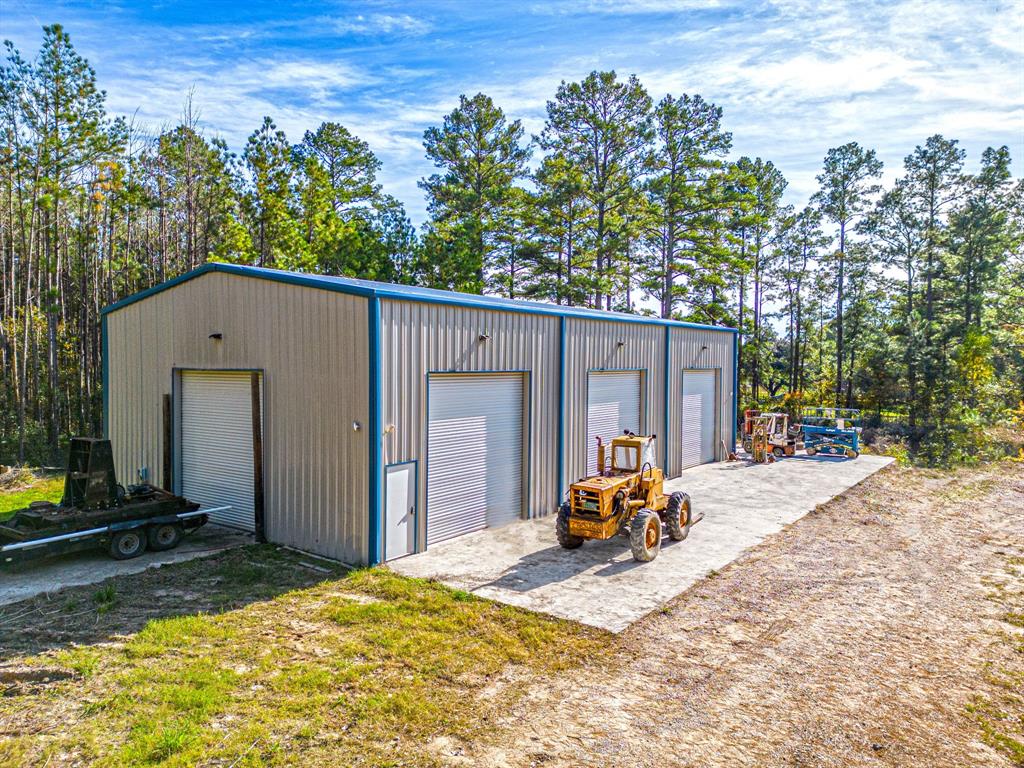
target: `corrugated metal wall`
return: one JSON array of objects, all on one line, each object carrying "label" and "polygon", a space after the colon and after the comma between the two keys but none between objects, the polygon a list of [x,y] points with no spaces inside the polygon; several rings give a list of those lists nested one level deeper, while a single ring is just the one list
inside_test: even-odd
[{"label": "corrugated metal wall", "polygon": [[[368,461],[368,315],[366,298],[273,281],[210,272],[107,314],[110,384],[108,417],[118,470],[123,482],[136,482],[138,468],[147,467],[151,482],[162,482],[162,394],[173,392],[174,369],[260,369],[264,371],[266,532],[269,539],[350,562],[366,562],[368,553],[369,490]],[[682,369],[718,369],[720,439],[732,435],[733,333],[684,328],[485,309],[381,298],[382,466],[412,460],[419,461],[418,509],[425,510],[427,473],[427,392],[430,372],[529,372],[527,513],[532,517],[552,513],[561,491],[586,471],[587,376],[594,370],[640,370],[643,375],[643,430],[658,434],[658,456],[670,477],[679,474]],[[559,380],[565,365],[563,473],[559,482]],[[665,435],[666,341],[670,344],[668,430]],[[422,549],[428,512],[420,517],[419,545]],[[222,342],[207,338],[213,332],[223,333]],[[365,428],[353,432],[354,420]]]},{"label": "corrugated metal wall", "polygon": [[[425,509],[427,473],[427,393],[429,373],[520,371],[529,372],[529,444],[527,508],[531,517],[550,513],[557,497],[555,482],[557,459],[559,356],[559,318],[533,314],[484,310],[386,299],[381,301],[382,406],[384,431],[383,464],[419,460],[419,509]],[[420,515],[419,548],[426,540],[426,515]]]},{"label": "corrugated metal wall", "polygon": [[[162,483],[162,395],[172,392],[173,369],[262,369],[264,373],[264,456],[266,532],[268,539],[349,562],[365,562],[367,554],[368,492],[368,312],[366,299],[323,290],[218,273],[207,273],[107,315],[109,362],[109,430],[121,483],[136,482],[138,468],[147,467],[151,482]],[[220,342],[208,338],[215,331],[224,334]],[[353,420],[364,425],[360,432],[353,431]]]},{"label": "corrugated metal wall", "polygon": [[732,434],[732,412],[734,392],[733,355],[734,333],[724,332],[674,327],[670,331],[670,341],[669,400],[668,459],[666,465],[666,476],[673,477],[680,473],[681,461],[681,402],[683,369],[717,370],[719,400],[718,431],[716,442],[716,460],[724,460],[721,443],[724,439],[729,451]]},{"label": "corrugated metal wall", "polygon": [[566,438],[563,489],[586,473],[587,393],[588,372],[596,370],[642,370],[641,430],[658,435],[657,452],[660,461],[664,461],[665,444],[662,435],[663,413],[663,379],[665,348],[665,330],[664,326],[621,322],[567,318],[565,337],[565,432]]}]

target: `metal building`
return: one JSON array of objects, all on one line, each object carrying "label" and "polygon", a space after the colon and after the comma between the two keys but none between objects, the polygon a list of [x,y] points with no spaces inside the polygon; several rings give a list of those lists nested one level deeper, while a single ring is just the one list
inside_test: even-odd
[{"label": "metal building", "polygon": [[103,316],[104,416],[120,477],[159,484],[205,504],[233,506],[218,522],[254,531],[257,537],[353,563],[374,563],[421,551],[436,542],[477,530],[555,511],[569,484],[595,466],[596,435],[607,440],[624,430],[657,435],[658,458],[671,478],[692,465],[724,459],[736,442],[736,331],[623,314],[332,277],[212,263],[105,308]]}]

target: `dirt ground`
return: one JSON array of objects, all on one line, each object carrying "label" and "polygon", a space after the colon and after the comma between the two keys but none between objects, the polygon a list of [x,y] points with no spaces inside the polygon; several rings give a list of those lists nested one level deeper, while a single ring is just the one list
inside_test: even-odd
[{"label": "dirt ground", "polygon": [[[460,745],[461,756],[443,746],[451,764],[498,766],[1007,766],[1024,756],[1008,741],[999,752],[991,746],[1003,734],[1020,740],[1024,729],[1024,632],[1024,465],[1005,463],[981,470],[940,473],[889,468],[826,505],[679,597],[663,611],[624,633],[618,666],[531,684],[523,703],[507,712],[495,745]],[[566,653],[585,654],[585,648],[566,648]]]}]

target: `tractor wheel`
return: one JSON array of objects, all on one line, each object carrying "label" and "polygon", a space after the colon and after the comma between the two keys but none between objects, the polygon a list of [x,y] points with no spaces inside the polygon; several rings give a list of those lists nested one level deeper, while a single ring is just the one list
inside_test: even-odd
[{"label": "tractor wheel", "polygon": [[783,458],[785,455],[785,449],[776,445],[772,450],[773,455],[777,458]]},{"label": "tractor wheel", "polygon": [[687,537],[691,526],[692,517],[691,510],[691,501],[688,494],[681,492],[675,492],[670,495],[664,516],[666,529],[670,538],[676,541],[682,541]]},{"label": "tractor wheel", "polygon": [[115,560],[126,560],[140,556],[146,550],[147,542],[145,531],[139,528],[116,532],[111,538],[109,549],[110,554]]},{"label": "tractor wheel", "polygon": [[639,562],[649,562],[656,558],[660,550],[662,534],[661,520],[657,513],[649,509],[642,509],[632,520],[630,528],[630,542],[633,559]]},{"label": "tractor wheel", "polygon": [[558,513],[556,523],[556,536],[559,543],[564,549],[575,549],[581,546],[584,540],[581,536],[572,535],[569,531],[569,520],[571,512],[570,504],[567,502],[561,506]]},{"label": "tractor wheel", "polygon": [[817,451],[817,449],[813,447],[806,447],[805,452],[808,456],[812,456],[816,455]]},{"label": "tractor wheel", "polygon": [[150,526],[147,531],[149,549],[153,551],[164,551],[172,549],[180,543],[182,536],[182,529],[180,525],[172,523],[164,523],[156,525]]}]

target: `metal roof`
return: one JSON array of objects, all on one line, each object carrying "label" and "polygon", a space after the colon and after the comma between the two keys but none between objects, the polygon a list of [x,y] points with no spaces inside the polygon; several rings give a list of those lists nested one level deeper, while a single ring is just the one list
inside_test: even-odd
[{"label": "metal roof", "polygon": [[550,304],[539,302],[456,292],[343,277],[295,272],[217,262],[208,262],[202,266],[173,279],[127,297],[104,308],[102,314],[110,313],[209,272],[217,272],[316,288],[361,296],[450,305],[463,307],[569,317],[592,320],[617,321],[737,333],[736,328],[699,324],[625,313]]}]

